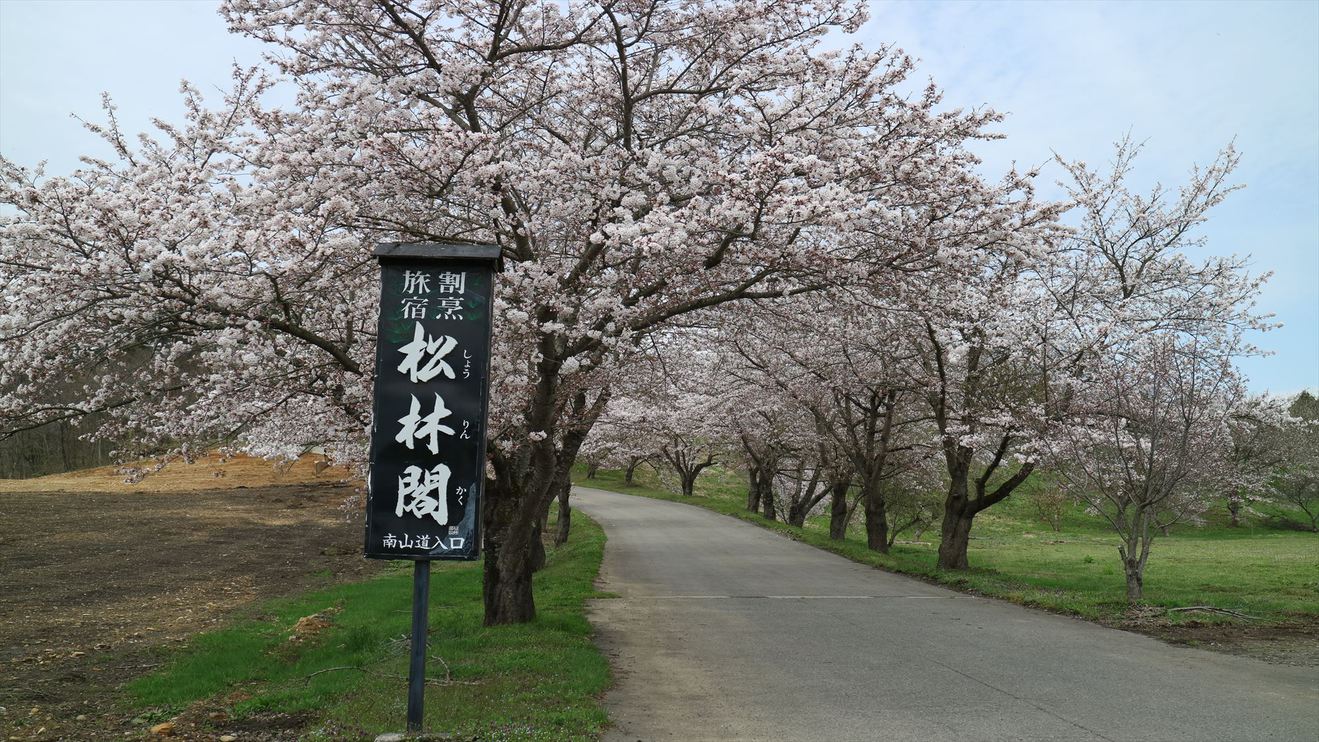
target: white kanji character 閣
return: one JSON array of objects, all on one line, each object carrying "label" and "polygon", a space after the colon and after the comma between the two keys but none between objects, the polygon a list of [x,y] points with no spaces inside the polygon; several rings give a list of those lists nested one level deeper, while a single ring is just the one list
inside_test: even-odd
[{"label": "white kanji character \u95a3", "polygon": [[450,473],[449,467],[444,464],[438,464],[430,469],[424,469],[415,465],[406,467],[402,476],[398,477],[398,492],[395,513],[400,518],[406,513],[410,513],[419,518],[430,516],[440,525],[447,525],[449,518],[447,498],[447,490]]}]

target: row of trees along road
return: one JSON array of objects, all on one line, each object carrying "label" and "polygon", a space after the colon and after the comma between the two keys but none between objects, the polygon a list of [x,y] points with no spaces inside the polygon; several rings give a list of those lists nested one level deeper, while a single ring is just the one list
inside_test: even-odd
[{"label": "row of trees along road", "polygon": [[[6,308],[0,319],[0,418],[8,432],[100,412],[101,434],[150,446],[228,442],[271,457],[322,446],[341,462],[365,461],[377,290],[371,243],[387,240],[474,241],[500,244],[508,267],[498,280],[492,376],[484,595],[487,624],[526,622],[536,615],[532,585],[546,515],[598,418],[614,405],[668,397],[650,421],[676,461],[693,470],[706,458],[688,449],[696,405],[726,409],[759,478],[751,499],[766,508],[766,473],[788,466],[821,473],[799,496],[845,498],[849,481],[861,490],[872,546],[885,548],[886,514],[913,478],[943,477],[941,565],[963,569],[975,515],[1003,500],[1042,462],[1080,455],[1068,478],[1091,492],[1152,486],[1180,493],[1215,455],[1242,386],[1230,359],[1243,351],[1256,284],[1235,260],[1191,258],[1192,231],[1224,196],[1236,156],[1230,149],[1177,193],[1129,194],[1122,184],[1136,147],[1123,143],[1108,173],[1069,163],[1071,202],[1039,203],[1028,171],[985,181],[967,147],[1001,118],[991,110],[947,109],[933,85],[909,95],[912,62],[896,48],[825,47],[826,31],[855,32],[865,12],[853,2],[674,3],[640,0],[575,5],[382,0],[227,0],[220,9],[232,31],[266,41],[276,51],[265,68],[235,70],[232,88],[214,103],[184,84],[185,117],[136,140],[120,129],[109,101],[100,132],[116,154],[63,177],[0,163],[0,277]],[[1195,444],[1164,447],[1173,412],[1194,420]],[[1159,461],[1120,481],[1113,472],[1133,450]],[[276,84],[296,91],[296,104],[276,108],[263,102]],[[1144,510],[1115,508],[1115,519],[1141,530]],[[1078,230],[1059,224],[1067,208],[1080,216]],[[73,393],[53,394],[65,379],[80,380]]]}]

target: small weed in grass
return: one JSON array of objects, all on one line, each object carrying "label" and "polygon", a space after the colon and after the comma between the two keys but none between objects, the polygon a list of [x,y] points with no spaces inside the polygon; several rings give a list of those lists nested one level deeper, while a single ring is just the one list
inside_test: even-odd
[{"label": "small weed in grass", "polygon": [[[200,635],[162,671],[132,682],[128,690],[142,709],[168,717],[197,702],[224,707],[236,721],[271,713],[306,719],[302,732],[308,739],[370,738],[381,732],[402,730],[405,717],[411,593],[410,564],[404,563],[378,579],[345,585],[266,605],[260,614],[220,631]],[[597,699],[608,683],[608,664],[591,642],[584,601],[596,596],[593,585],[602,555],[604,534],[597,524],[578,514],[569,544],[550,551],[547,566],[534,577],[539,618],[527,625],[483,628],[480,563],[435,563],[432,570],[426,723],[427,732],[451,734],[460,739],[543,740],[594,739],[608,720]],[[315,615],[325,624],[298,634],[298,620]],[[318,622],[304,621],[304,630]]]}]

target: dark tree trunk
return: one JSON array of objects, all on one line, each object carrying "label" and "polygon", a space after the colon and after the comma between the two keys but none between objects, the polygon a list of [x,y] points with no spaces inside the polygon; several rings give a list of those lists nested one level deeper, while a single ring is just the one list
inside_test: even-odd
[{"label": "dark tree trunk", "polygon": [[828,485],[820,481],[820,469],[812,469],[810,481],[806,481],[806,486],[801,485],[801,471],[797,472],[798,484],[793,493],[793,500],[787,506],[787,526],[806,527],[806,519],[828,492]]},{"label": "dark tree trunk", "polygon": [[761,497],[760,474],[758,466],[753,464],[747,469],[748,477],[747,510],[753,513],[759,511]]},{"label": "dark tree trunk", "polygon": [[759,491],[757,497],[757,502],[767,518],[774,520],[776,513],[776,503],[774,499],[773,484],[774,472],[771,470],[762,470],[761,475],[758,481]]},{"label": "dark tree trunk", "polygon": [[532,589],[533,559],[532,554],[532,541],[537,521],[534,515],[520,517],[519,512],[526,503],[508,485],[488,480],[484,525],[485,553],[483,579],[484,622],[487,626],[522,623],[534,620],[535,607]]},{"label": "dark tree trunk", "polygon": [[70,471],[74,468],[70,460],[69,449],[67,441],[69,432],[67,424],[61,420],[58,426],[59,434],[61,457],[63,465],[62,471]]},{"label": "dark tree trunk", "polygon": [[831,491],[829,537],[834,540],[840,540],[845,539],[848,522],[849,510],[847,498],[848,482],[833,483]]},{"label": "dark tree trunk", "polygon": [[777,510],[774,495],[771,487],[762,485],[761,503],[762,509],[762,516],[766,519],[772,521],[777,520]]},{"label": "dark tree trunk", "polygon": [[537,520],[535,524],[531,547],[531,562],[533,571],[538,571],[545,566],[547,557],[544,541],[544,535],[547,527],[548,517],[548,506],[544,512]]},{"label": "dark tree trunk", "polygon": [[1126,582],[1126,599],[1129,604],[1134,604],[1143,600],[1143,574],[1152,544],[1152,535],[1150,534],[1151,514],[1143,509],[1136,509],[1130,519],[1129,532],[1124,535],[1124,543],[1119,545],[1118,552],[1123,563]]},{"label": "dark tree trunk", "polygon": [[1230,498],[1227,505],[1230,517],[1228,526],[1234,528],[1240,527],[1240,512],[1242,503],[1234,498]]},{"label": "dark tree trunk", "polygon": [[609,397],[608,390],[601,391],[589,405],[585,392],[576,393],[571,403],[576,423],[559,438],[557,451],[552,421],[552,382],[543,380],[531,407],[530,425],[552,433],[509,456],[491,447],[489,460],[495,471],[494,479],[488,479],[482,515],[485,549],[483,580],[484,625],[488,626],[524,623],[534,620],[536,613],[532,580],[535,563],[535,548],[542,548],[540,533],[549,508],[558,492],[555,485],[570,481],[571,468],[583,441]]},{"label": "dark tree trunk", "polygon": [[588,463],[586,469],[586,479],[595,479],[597,475],[600,465],[597,463]]},{"label": "dark tree trunk", "polygon": [[884,553],[889,551],[887,516],[885,510],[884,494],[881,486],[877,483],[868,483],[863,485],[866,489],[863,499],[864,503],[864,517],[868,549]]},{"label": "dark tree trunk", "polygon": [[1138,603],[1143,597],[1143,576],[1140,569],[1128,559],[1124,564],[1126,579],[1126,598],[1128,603]]},{"label": "dark tree trunk", "polygon": [[555,546],[561,546],[567,543],[570,534],[572,509],[570,504],[571,482],[560,489],[558,496],[558,515],[556,531],[554,541]]},{"label": "dark tree trunk", "polygon": [[529,556],[524,550],[505,561],[506,571],[504,575],[494,562],[486,561],[484,570],[483,591],[485,614],[484,624],[488,626],[529,622],[535,618],[536,612],[532,589],[532,573]]},{"label": "dark tree trunk", "polygon": [[945,504],[940,545],[938,552],[938,568],[964,571],[969,568],[968,553],[970,531],[973,523],[974,513],[971,511],[965,489],[965,479],[959,483],[955,480],[950,486],[949,494]]},{"label": "dark tree trunk", "polygon": [[636,469],[643,461],[642,459],[634,458],[629,460],[625,470],[624,484],[631,486],[632,485]]},{"label": "dark tree trunk", "polygon": [[761,476],[760,465],[753,461],[747,468],[747,510],[752,512],[760,510],[760,500],[762,492],[760,484]]},{"label": "dark tree trunk", "polygon": [[702,471],[714,463],[714,454],[708,454],[705,459],[699,460],[682,445],[678,444],[671,448],[666,445],[661,448],[662,455],[679,478],[682,495],[688,497],[693,496],[696,481]]},{"label": "dark tree trunk", "polygon": [[943,569],[960,570],[965,570],[969,568],[968,552],[969,542],[969,535],[973,521],[973,517],[957,518],[950,523],[946,516],[938,554],[938,566]]},{"label": "dark tree trunk", "polygon": [[790,525],[797,527],[804,527],[804,523],[808,513],[809,505],[809,501],[803,500],[792,505],[788,510],[786,517],[786,522]]},{"label": "dark tree trunk", "polygon": [[967,553],[969,542],[969,535],[975,513],[971,506],[968,484],[971,454],[970,450],[959,448],[944,451],[948,462],[949,483],[947,495],[945,499],[937,566],[942,569],[965,570],[969,568]]},{"label": "dark tree trunk", "polygon": [[819,473],[817,469],[803,491],[799,491],[796,497],[790,506],[787,515],[787,522],[791,525],[798,527],[804,527],[806,519],[810,513],[826,494],[828,490],[827,485],[823,486],[819,479]]}]

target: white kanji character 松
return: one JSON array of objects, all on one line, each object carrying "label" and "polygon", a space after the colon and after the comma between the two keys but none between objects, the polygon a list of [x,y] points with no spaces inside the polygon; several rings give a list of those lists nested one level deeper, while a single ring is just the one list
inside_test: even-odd
[{"label": "white kanji character \u677e", "polygon": [[447,335],[436,337],[427,335],[421,323],[417,322],[415,327],[413,340],[399,348],[399,352],[404,354],[405,358],[397,367],[398,371],[409,375],[409,379],[414,383],[429,381],[440,373],[450,379],[455,379],[454,369],[443,359],[456,347],[457,340]]}]

